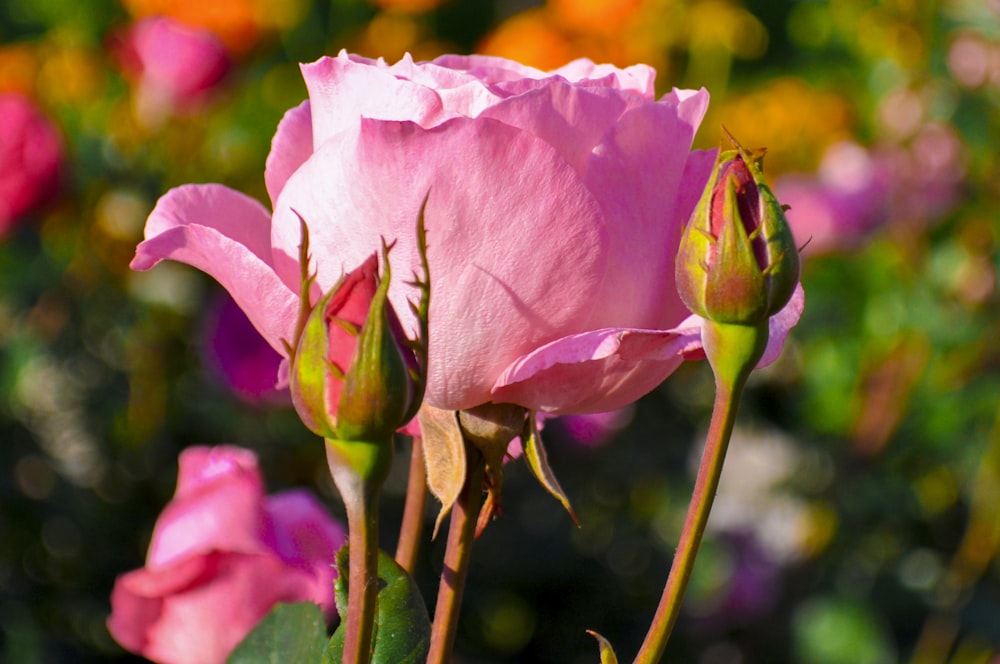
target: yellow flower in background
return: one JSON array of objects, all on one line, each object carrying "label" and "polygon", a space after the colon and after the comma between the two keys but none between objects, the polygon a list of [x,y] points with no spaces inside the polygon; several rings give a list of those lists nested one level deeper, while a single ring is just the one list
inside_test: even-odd
[{"label": "yellow flower in background", "polygon": [[368,23],[350,42],[350,48],[358,53],[375,58],[381,57],[389,61],[399,61],[408,52],[415,61],[431,60],[440,55],[455,49],[453,45],[429,37],[426,24],[414,13],[389,9],[374,16]]},{"label": "yellow flower in background", "polygon": [[37,81],[40,96],[57,104],[78,105],[99,99],[105,93],[106,73],[100,53],[81,45],[49,43],[45,45],[43,59],[40,65]]},{"label": "yellow flower in background", "polygon": [[834,92],[812,88],[803,80],[793,77],[783,77],[769,81],[757,89],[723,98],[709,113],[701,137],[704,145],[717,145],[722,137],[719,129],[723,124],[735,135],[747,137],[748,144],[753,146],[764,145],[768,146],[767,163],[770,172],[775,173],[793,170],[813,170],[827,146],[853,136],[854,116],[853,109],[845,98]]},{"label": "yellow flower in background", "polygon": [[686,11],[687,49],[693,53],[721,50],[736,57],[751,59],[761,57],[767,49],[768,35],[765,27],[753,14],[736,4],[727,0],[708,0],[691,4]]},{"label": "yellow flower in background", "polygon": [[104,91],[105,75],[100,56],[97,52],[75,42],[70,34],[51,34],[44,42],[32,44],[13,44],[0,47],[0,92],[20,92],[30,97],[57,104],[78,104],[98,98]]}]

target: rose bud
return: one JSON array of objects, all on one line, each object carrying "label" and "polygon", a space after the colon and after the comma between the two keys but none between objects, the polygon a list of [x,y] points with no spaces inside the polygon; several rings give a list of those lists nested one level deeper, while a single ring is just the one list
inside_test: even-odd
[{"label": "rose bud", "polygon": [[762,165],[765,150],[747,151],[726,133],[736,149],[721,153],[714,173],[707,184],[700,201],[683,233],[676,263],[676,282],[681,299],[691,311],[709,320],[731,324],[759,324],[780,311],[791,298],[799,277],[799,255],[782,207],[764,181]]},{"label": "rose bud", "polygon": [[390,280],[389,262],[385,260],[385,275],[379,280],[377,254],[372,254],[363,264],[348,274],[315,305],[306,319],[293,354],[290,377],[291,394],[296,409],[305,424],[315,433],[331,440],[376,442],[386,439],[413,417],[419,405],[421,391],[420,364],[414,345],[405,336],[398,318],[387,297]]}]

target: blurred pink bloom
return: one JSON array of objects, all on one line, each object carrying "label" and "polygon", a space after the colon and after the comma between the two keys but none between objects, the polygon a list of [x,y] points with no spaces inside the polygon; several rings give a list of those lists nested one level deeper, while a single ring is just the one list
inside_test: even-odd
[{"label": "blurred pink bloom", "polygon": [[[298,307],[300,216],[307,222],[320,288],[328,291],[344,271],[355,269],[385,240],[398,242],[391,255],[395,275],[412,275],[420,266],[414,230],[422,201],[429,195],[425,214],[431,274],[430,343],[426,403],[455,411],[493,400],[553,413],[594,412],[617,409],[651,390],[700,347],[701,318],[690,316],[675,292],[674,257],[683,227],[714,165],[715,152],[690,152],[691,142],[708,104],[707,91],[674,90],[656,101],[651,68],[639,65],[625,69],[580,60],[548,73],[497,57],[443,56],[430,63],[415,63],[408,56],[394,66],[345,53],[301,67],[311,99],[286,113],[273,140],[265,174],[273,215],[254,199],[219,185],[186,185],[164,194],[149,219],[132,267],[147,270],[163,259],[183,261],[207,272],[227,288],[263,336],[279,351],[292,336]],[[772,343],[764,362],[773,361],[802,309],[801,291],[772,321]],[[412,337],[416,322],[405,301],[415,293],[399,278],[389,295]]]},{"label": "blurred pink bloom", "polygon": [[635,412],[634,406],[630,405],[616,410],[596,413],[567,415],[550,422],[548,426],[562,433],[568,438],[574,442],[585,447],[598,447],[606,443],[631,423]]},{"label": "blurred pink bloom", "polygon": [[922,125],[906,146],[895,146],[880,148],[879,158],[884,161],[885,167],[892,175],[892,187],[890,195],[890,218],[901,223],[922,226],[936,222],[953,210],[961,200],[967,170],[965,149],[954,127],[945,123],[931,122]]},{"label": "blurred pink bloom", "polygon": [[237,397],[251,403],[288,401],[288,391],[276,388],[276,378],[282,358],[255,329],[245,314],[228,294],[222,294],[213,301],[206,322],[203,341],[203,352],[207,364],[223,381]]},{"label": "blurred pink bloom", "polygon": [[111,598],[112,612],[107,622],[110,633],[125,648],[157,662],[180,664],[211,664],[223,662],[233,648],[277,602],[312,601],[321,606],[329,619],[334,614],[333,583],[335,572],[332,563],[336,550],[346,541],[345,531],[307,491],[288,491],[265,498],[256,456],[249,450],[226,446],[190,448],[181,453],[176,494],[157,520],[144,567],[118,577]]},{"label": "blurred pink bloom", "polygon": [[223,44],[213,32],[200,28],[192,27],[168,17],[149,17],[132,24],[119,38],[113,46],[124,72],[134,83],[137,116],[148,125],[154,125],[174,113],[184,113],[198,110],[223,81],[231,66],[230,58]]},{"label": "blurred pink bloom", "polygon": [[832,145],[825,154],[815,175],[791,174],[779,178],[775,184],[776,196],[781,203],[790,206],[787,215],[798,245],[808,244],[804,256],[855,249],[878,227],[889,222],[921,226],[936,222],[951,211],[960,199],[966,171],[964,149],[954,129],[945,123],[927,123],[920,126],[907,145],[883,144],[867,149],[849,141]]},{"label": "blurred pink bloom", "polygon": [[786,214],[797,244],[801,246],[808,244],[803,253],[807,256],[852,249],[860,245],[870,232],[886,219],[891,173],[867,149],[853,142],[840,142],[828,148],[815,175],[796,174],[779,177],[775,184],[776,197],[782,204],[791,206]]},{"label": "blurred pink bloom", "polygon": [[52,198],[58,190],[62,158],[62,143],[58,130],[30,99],[16,92],[0,94],[0,237],[7,234],[17,221]]}]

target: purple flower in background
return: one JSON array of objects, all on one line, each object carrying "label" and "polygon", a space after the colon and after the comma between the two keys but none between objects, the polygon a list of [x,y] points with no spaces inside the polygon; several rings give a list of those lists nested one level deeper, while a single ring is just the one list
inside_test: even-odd
[{"label": "purple flower in background", "polygon": [[779,599],[782,589],[784,568],[764,552],[753,534],[744,532],[723,533],[717,544],[725,559],[725,577],[715,591],[693,603],[691,609],[700,630],[717,631],[754,623],[764,618],[773,610]]},{"label": "purple flower in background", "polygon": [[212,302],[205,327],[202,349],[206,364],[231,390],[236,396],[250,403],[287,400],[287,389],[278,390],[276,384],[278,369],[282,358],[257,331],[242,310],[228,294],[222,293]]},{"label": "purple flower in background", "polygon": [[577,444],[589,448],[599,447],[610,441],[613,437],[624,429],[632,421],[635,411],[634,404],[617,410],[586,414],[574,414],[551,419],[548,425]]},{"label": "purple flower in background", "polygon": [[6,235],[21,218],[53,198],[58,189],[62,158],[62,142],[58,130],[31,100],[19,93],[0,94],[0,237]]}]

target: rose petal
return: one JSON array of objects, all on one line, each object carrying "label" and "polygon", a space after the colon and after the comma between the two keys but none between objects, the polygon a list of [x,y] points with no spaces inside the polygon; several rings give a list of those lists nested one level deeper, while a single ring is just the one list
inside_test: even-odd
[{"label": "rose petal", "polygon": [[212,447],[198,446],[184,449],[179,455],[178,464],[178,477],[175,497],[183,497],[194,495],[220,481],[236,480],[245,482],[263,492],[263,482],[260,473],[256,454],[250,450],[234,446],[218,446]]},{"label": "rose petal", "polygon": [[[684,174],[681,179],[682,185],[678,191],[673,216],[684,224],[688,222],[696,207],[715,165],[718,154],[717,148],[709,150],[696,150],[691,152],[685,165]],[[697,186],[701,182],[701,187]]]},{"label": "rose petal", "polygon": [[651,101],[655,98],[655,81],[656,73],[655,69],[647,65],[638,64],[621,69],[609,64],[596,64],[588,59],[577,59],[553,71],[552,74],[560,75],[572,82],[597,80],[605,82],[614,81],[614,87],[620,90],[630,90],[638,93],[644,98]]},{"label": "rose petal", "polygon": [[699,127],[707,110],[710,98],[705,88],[701,88],[698,90],[673,88],[671,92],[666,94],[660,99],[660,103],[668,102],[678,107],[680,119],[695,128]]},{"label": "rose petal", "polygon": [[764,354],[757,367],[760,368],[772,363],[778,359],[790,330],[797,324],[804,310],[805,302],[804,290],[800,282],[796,287],[788,304],[769,320],[769,342]]},{"label": "rose petal", "polygon": [[267,190],[273,206],[289,177],[306,161],[313,151],[312,117],[310,101],[307,100],[286,112],[280,121],[271,143],[271,149],[266,161],[265,170],[265,181]]},{"label": "rose petal", "polygon": [[215,550],[245,553],[265,553],[269,550],[262,540],[266,525],[263,503],[263,483],[253,455],[249,451],[226,447],[186,449],[180,456],[177,493],[157,519],[147,556],[147,569],[166,567],[186,557],[210,553]]},{"label": "rose petal", "polygon": [[313,63],[301,65],[302,74],[308,88],[312,111],[312,128],[314,149],[318,150],[326,140],[343,131],[356,128],[362,118],[387,120],[410,121],[426,127],[435,126],[452,115],[446,112],[438,93],[429,87],[399,78],[386,68],[372,66],[357,62],[342,51],[336,58],[323,58]]},{"label": "rose petal", "polygon": [[430,63],[451,69],[464,72],[488,85],[524,79],[542,79],[551,77],[550,73],[500,57],[484,55],[459,55],[447,54],[438,57]]},{"label": "rose petal", "polygon": [[152,571],[142,568],[123,574],[116,579],[110,600],[112,609],[107,624],[110,633],[119,644],[133,652],[143,652],[147,646],[148,632],[159,619],[163,610],[163,598],[181,589],[188,587],[204,574],[211,561],[206,557],[196,557],[181,561],[170,568],[160,571]]},{"label": "rose petal", "polygon": [[273,527],[273,547],[284,561],[310,571],[312,575],[308,597],[319,604],[330,619],[334,614],[333,582],[337,575],[335,567],[332,562],[338,549],[346,543],[347,533],[343,526],[331,518],[327,510],[308,491],[292,490],[269,496],[265,502],[265,508]]},{"label": "rose petal", "polygon": [[309,573],[286,567],[277,556],[214,553],[199,560],[183,562],[180,566],[199,571],[197,580],[166,595],[160,595],[158,589],[167,587],[172,579],[181,575],[177,566],[155,572],[143,569],[121,577],[112,596],[112,612],[108,625],[111,632],[123,645],[140,644],[138,650],[149,659],[167,664],[222,664],[231,651],[268,611],[279,601],[297,601],[307,596],[313,580]]},{"label": "rose petal", "polygon": [[598,88],[591,89],[572,86],[567,82],[556,80],[518,96],[499,101],[484,111],[481,117],[493,118],[512,126],[526,130],[553,146],[560,154],[583,177],[592,150],[612,127],[627,107],[625,101],[620,95],[609,94],[608,89]]},{"label": "rose petal", "polygon": [[[565,337],[545,345],[511,363],[500,375],[491,393],[495,402],[514,403],[553,414],[597,412],[619,408],[638,399],[659,385],[684,359],[703,359],[701,335],[704,319],[693,314],[672,330],[606,329]],[[804,291],[799,284],[787,306],[769,320],[769,342],[757,369],[770,364],[779,356],[788,333],[798,321],[804,308]]]},{"label": "rose petal", "polygon": [[[390,255],[395,279],[389,295],[407,330],[416,328],[406,300],[416,294],[403,281],[420,268],[414,233],[420,205],[429,192],[425,216],[432,281],[430,359],[427,399],[432,406],[457,410],[488,401],[494,378],[511,360],[559,336],[561,329],[580,329],[591,308],[591,295],[605,274],[604,223],[593,198],[573,169],[550,146],[531,135],[490,119],[457,118],[427,131],[414,124],[364,120],[356,131],[347,131],[325,144],[288,182],[279,200],[273,225],[275,251],[292,255],[297,246],[298,220],[289,210],[292,204],[309,224],[320,286],[330,288],[344,269],[361,263],[384,239],[397,242]],[[279,273],[291,283],[298,279],[296,265],[280,262]],[[537,256],[560,256],[559,260],[539,261]],[[556,284],[560,297],[551,297]]]},{"label": "rose petal", "polygon": [[609,267],[606,279],[599,290],[592,294],[592,300],[603,304],[595,308],[588,328],[595,329],[617,327],[663,329],[673,326],[687,314],[674,286],[674,258],[685,216],[681,217],[675,212],[682,200],[687,203],[688,193],[681,188],[702,190],[709,173],[693,166],[688,171],[686,159],[696,127],[680,116],[680,110],[669,102],[639,106],[625,113],[592,154],[585,176],[589,188],[600,201],[610,229],[604,239],[609,255]]},{"label": "rose petal", "polygon": [[220,185],[187,185],[169,191],[159,201],[147,221],[146,240],[138,246],[131,267],[137,270],[147,270],[166,259],[187,263],[209,274],[226,288],[257,329],[274,349],[284,354],[282,339],[290,340],[298,313],[297,293],[283,284],[274,271],[269,239],[270,219],[265,209],[253,199]]},{"label": "rose petal", "polygon": [[604,329],[566,337],[545,345],[518,359],[501,373],[492,391],[493,401],[514,403],[553,414],[598,412],[616,409],[633,402],[656,387],[682,363],[681,352],[700,341],[700,327],[670,330]]}]

